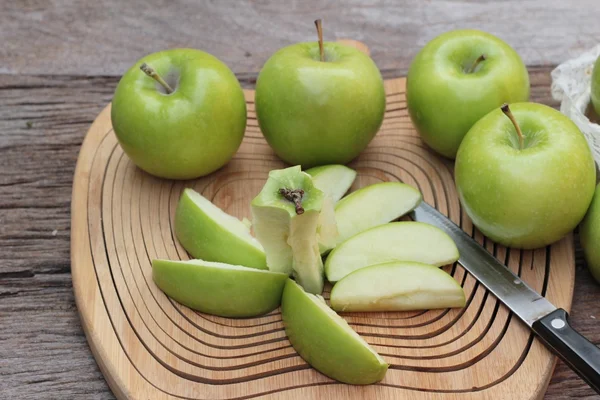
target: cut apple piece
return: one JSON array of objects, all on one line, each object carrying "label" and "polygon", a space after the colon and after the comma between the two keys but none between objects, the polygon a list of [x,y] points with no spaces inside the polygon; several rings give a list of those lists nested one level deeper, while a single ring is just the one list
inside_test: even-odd
[{"label": "cut apple piece", "polygon": [[252,200],[253,227],[257,238],[265,249],[268,268],[273,271],[293,274],[296,279],[308,292],[318,294],[322,292],[324,283],[323,272],[323,266],[318,243],[318,235],[319,217],[323,207],[325,196],[322,191],[314,187],[311,176],[301,171],[300,166],[296,166],[285,169],[271,171],[265,185],[257,197]]},{"label": "cut apple piece", "polygon": [[299,355],[313,367],[327,376],[338,381],[350,384],[362,385],[375,383],[383,379],[388,368],[388,364],[349,326],[345,320],[330,309],[322,298],[305,292],[301,287],[292,280],[287,280],[282,299],[282,317],[287,335],[292,345]]},{"label": "cut apple piece", "polygon": [[262,269],[267,269],[265,252],[259,242],[251,235],[249,227],[238,219],[226,213],[207,199],[193,190],[188,188],[182,194],[176,211],[174,224],[176,236],[183,247],[192,257],[205,260]]},{"label": "cut apple piece", "polygon": [[323,201],[322,209],[317,224],[317,239],[318,241],[320,254],[324,254],[336,246],[339,235],[336,221],[334,205],[333,199],[329,196],[326,196]]},{"label": "cut apple piece", "polygon": [[397,182],[384,182],[363,187],[344,198],[335,206],[335,214],[339,235],[337,240],[338,244],[359,233],[376,226],[390,222],[402,216],[415,208],[421,202],[422,197],[419,191],[411,186]]},{"label": "cut apple piece", "polygon": [[357,174],[356,171],[343,165],[337,164],[309,168],[305,172],[312,176],[314,186],[331,197],[334,203],[337,203],[344,195],[348,191],[355,179]]},{"label": "cut apple piece", "polygon": [[267,313],[279,306],[284,286],[288,278],[285,274],[234,265],[198,260],[183,261],[153,260],[152,265],[154,282],[167,295],[187,307],[206,313],[226,317],[252,317]]},{"label": "cut apple piece", "polygon": [[330,300],[332,308],[337,311],[361,312],[378,311],[406,311],[445,308],[464,307],[466,301],[463,289],[457,281],[443,270],[431,265],[413,262],[392,262],[366,267],[353,272],[343,278],[333,287]]},{"label": "cut apple piece", "polygon": [[458,260],[459,252],[454,242],[445,232],[434,226],[424,223],[408,221],[404,222],[395,222],[375,227],[354,236],[336,247],[329,255],[326,261],[325,268],[327,277],[330,282],[337,282],[347,275],[354,271],[371,265],[394,261],[411,261],[440,266],[452,263]]}]

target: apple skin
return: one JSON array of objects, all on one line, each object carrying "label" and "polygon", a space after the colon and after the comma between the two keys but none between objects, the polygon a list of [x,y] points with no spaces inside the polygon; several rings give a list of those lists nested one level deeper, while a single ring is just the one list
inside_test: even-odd
[{"label": "apple skin", "polygon": [[176,211],[174,219],[174,231],[180,243],[192,257],[204,260],[244,266],[259,269],[267,269],[266,256],[264,251],[256,239],[251,236],[249,228],[236,218],[225,213],[207,199],[187,187],[182,193]]},{"label": "apple skin", "polygon": [[325,165],[311,168],[305,171],[308,174],[313,178],[313,183],[316,188],[324,192],[325,196],[330,196],[334,204],[338,202],[350,188],[355,180],[357,175],[356,171],[343,165],[335,164],[331,165]]},{"label": "apple skin", "polygon": [[286,333],[292,345],[302,358],[318,371],[335,380],[349,384],[362,385],[375,383],[383,379],[389,366],[347,323],[343,318],[338,315],[325,304],[324,300],[306,292],[292,280],[288,279],[283,292],[281,308],[282,317]]},{"label": "apple skin", "polygon": [[[527,70],[518,54],[506,43],[493,35],[477,30],[457,30],[442,34],[431,41],[420,51],[411,64],[407,78],[407,105],[412,122],[425,143],[434,150],[445,157],[454,158],[464,136],[474,123],[491,111],[505,103],[521,102],[529,100],[529,78]],[[483,54],[487,58],[471,73],[466,72],[477,58]]]},{"label": "apple skin", "polygon": [[499,108],[491,112],[475,124],[464,138],[457,155],[455,166],[455,178],[461,204],[479,230],[494,241],[509,247],[528,249],[543,247],[556,241],[574,229],[584,216],[593,196],[596,179],[595,164],[589,147],[583,135],[574,123],[561,113],[545,105],[533,103],[517,103],[509,106],[525,138],[525,148],[520,150],[516,131],[510,120]]},{"label": "apple skin", "polygon": [[339,244],[359,233],[379,225],[385,224],[401,217],[415,208],[422,201],[422,195],[418,190],[409,185],[398,182],[382,182],[362,187],[345,197],[336,204],[335,213],[339,235],[337,242]]},{"label": "apple skin", "polygon": [[[226,65],[210,54],[195,49],[173,49],[151,54],[143,58],[127,71],[118,84],[112,103],[111,118],[115,133],[124,151],[137,166],[155,176],[172,179],[191,179],[206,175],[225,165],[232,157],[240,146],[246,126],[246,106],[243,92],[236,77]],[[140,65],[145,62],[175,88],[173,93],[167,95],[160,85],[140,70]]]},{"label": "apple skin", "polygon": [[591,92],[591,99],[594,109],[599,116],[600,114],[600,56],[596,61],[594,66],[592,75]]},{"label": "apple skin", "polygon": [[301,164],[303,168],[327,164],[345,164],[357,156],[375,136],[383,120],[386,101],[383,82],[380,72],[370,57],[355,48],[338,43],[324,42],[326,62],[320,62],[318,42],[309,42],[289,46],[279,50],[265,63],[258,77],[256,88],[256,112],[261,131],[271,147],[280,158],[293,165]]},{"label": "apple skin", "polygon": [[600,184],[596,188],[595,193],[590,206],[582,223],[580,226],[580,241],[586,260],[588,268],[595,280],[600,284]]},{"label": "apple skin", "polygon": [[435,266],[416,262],[391,262],[370,266],[354,271],[336,283],[331,292],[330,300],[332,309],[342,312],[407,311],[447,308],[464,307],[466,302],[464,290],[454,278],[443,270]]},{"label": "apple skin", "polygon": [[337,282],[352,272],[368,266],[394,261],[406,261],[419,262],[439,266],[450,264],[458,260],[459,252],[454,242],[445,232],[434,226],[425,223],[412,221],[403,221],[380,225],[359,233],[340,244],[328,255],[325,265],[325,272],[329,282]]},{"label": "apple skin", "polygon": [[152,260],[153,279],[158,287],[170,297],[188,307],[206,313],[226,317],[251,317],[265,314],[278,307],[287,278],[286,274],[200,260],[181,261],[163,260]]}]

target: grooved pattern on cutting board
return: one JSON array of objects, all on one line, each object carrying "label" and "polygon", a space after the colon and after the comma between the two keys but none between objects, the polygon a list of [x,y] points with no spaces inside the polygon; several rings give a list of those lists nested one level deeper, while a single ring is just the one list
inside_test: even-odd
[{"label": "grooved pattern on cutting board", "polygon": [[[155,178],[137,169],[119,147],[110,123],[110,105],[99,115],[89,131],[80,152],[73,189],[72,216],[72,274],[77,304],[92,351],[115,395],[122,399],[219,399],[272,398],[303,399],[313,398],[444,399],[530,399],[542,397],[556,360],[512,314],[457,264],[445,267],[464,287],[468,301],[464,309],[385,313],[342,313],[343,317],[391,364],[386,377],[380,384],[362,387],[340,384],[316,372],[299,357],[286,339],[279,309],[259,318],[231,319],[197,313],[169,299],[154,285],[151,275],[152,258],[189,259],[174,236],[172,226],[176,204],[183,188],[192,187],[231,215],[250,218],[250,200],[260,191],[271,169],[284,167],[263,139],[254,114],[253,91],[246,91],[248,123],[245,139],[234,159],[225,167],[210,176],[192,181],[172,181]],[[421,142],[407,115],[404,78],[385,81],[387,100],[385,119],[378,135],[360,157],[348,165],[360,173],[351,190],[381,181],[401,181],[419,188],[425,200],[451,218],[557,306],[569,309],[573,292],[574,260],[571,235],[549,248],[532,251],[509,250],[484,239],[460,208],[452,176],[452,163],[435,155]],[[324,295],[328,299],[329,285]]]}]

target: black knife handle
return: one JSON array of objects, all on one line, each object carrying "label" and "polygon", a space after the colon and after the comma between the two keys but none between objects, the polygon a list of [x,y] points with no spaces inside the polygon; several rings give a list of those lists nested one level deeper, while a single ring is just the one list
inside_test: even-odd
[{"label": "black knife handle", "polygon": [[600,394],[600,348],[589,341],[570,326],[568,322],[568,315],[566,311],[562,309],[557,309],[534,323],[532,326],[533,331],[541,338],[546,345],[598,393]]}]

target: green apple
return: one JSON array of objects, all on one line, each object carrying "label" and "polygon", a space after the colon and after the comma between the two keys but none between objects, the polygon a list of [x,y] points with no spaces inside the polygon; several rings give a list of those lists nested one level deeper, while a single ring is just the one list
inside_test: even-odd
[{"label": "green apple", "polygon": [[441,155],[453,159],[463,138],[473,124],[489,112],[505,103],[527,101],[529,97],[529,79],[527,70],[518,54],[507,43],[492,35],[478,30],[457,30],[442,34],[431,41],[417,54],[410,67],[407,79],[407,105],[412,121],[425,143]]},{"label": "green apple", "polygon": [[304,171],[312,176],[314,186],[325,193],[326,195],[330,195],[335,204],[340,200],[349,189],[354,181],[357,175],[356,171],[343,165],[335,164],[310,168],[310,169]]},{"label": "green apple", "polygon": [[591,92],[591,100],[594,108],[597,114],[600,115],[600,56],[596,61],[594,66],[592,75]]},{"label": "green apple", "polygon": [[323,265],[319,250],[318,237],[319,217],[324,206],[333,207],[332,202],[328,203],[324,201],[326,197],[323,192],[314,187],[311,176],[301,171],[300,165],[286,169],[270,171],[268,179],[260,193],[252,201],[253,228],[257,238],[266,251],[267,265],[270,270],[292,274],[303,287],[309,292],[318,294],[322,292],[324,283],[323,272]]},{"label": "green apple", "polygon": [[206,313],[226,317],[251,317],[268,313],[279,306],[282,294],[287,278],[286,274],[234,265],[197,260],[183,261],[159,260],[152,260],[153,279],[157,286],[169,296],[178,302],[190,308]]},{"label": "green apple", "polygon": [[[343,165],[334,164],[310,168],[305,172],[312,176],[314,186],[323,192],[326,196],[325,203],[331,202],[334,204],[338,202],[350,188],[356,177],[356,171]],[[320,216],[318,231],[318,241],[321,254],[325,254],[337,244],[339,235],[335,218],[335,213],[333,208],[326,204]]]},{"label": "green apple", "polygon": [[455,177],[460,201],[466,212],[480,231],[493,240],[506,246],[526,249],[539,248],[555,242],[574,229],[584,216],[593,196],[596,179],[595,164],[587,141],[574,123],[561,113],[547,106],[533,103],[518,103],[510,106],[506,105],[491,112],[475,124],[464,138],[457,155],[455,166]]},{"label": "green apple", "polygon": [[437,227],[424,223],[408,221],[404,222],[395,222],[375,227],[358,234],[339,245],[330,253],[326,260],[325,271],[329,282],[337,282],[347,275],[354,271],[371,265],[394,261],[407,261],[420,262],[437,266],[450,264],[458,260],[459,254],[457,247],[450,237]]},{"label": "green apple", "polygon": [[176,212],[174,221],[175,233],[180,243],[192,257],[200,259],[261,269],[267,269],[265,252],[260,244],[250,233],[250,227],[243,222],[232,216],[227,214],[207,199],[190,188],[183,190]]},{"label": "green apple", "polygon": [[335,207],[335,217],[339,234],[337,244],[341,243],[353,236],[370,228],[390,222],[413,210],[422,200],[421,192],[409,185],[397,182],[383,182],[364,187],[343,198]]},{"label": "green apple", "polygon": [[391,262],[367,267],[354,271],[336,283],[332,290],[330,300],[332,308],[337,311],[359,312],[380,311],[405,311],[460,307],[464,307],[466,301],[464,292],[460,284],[451,276],[441,269],[431,265],[414,262]]},{"label": "green apple", "polygon": [[600,185],[597,185],[592,202],[580,227],[580,241],[587,263],[588,268],[595,279],[600,283]]},{"label": "green apple", "polygon": [[317,222],[317,239],[319,247],[319,251],[322,256],[336,246],[339,237],[334,206],[334,201],[332,197],[328,195],[326,195],[323,200],[323,206]]},{"label": "green apple", "polygon": [[286,333],[292,345],[302,358],[318,371],[331,378],[344,383],[360,385],[375,383],[383,379],[388,368],[388,364],[351,328],[345,320],[328,307],[322,297],[307,293],[297,284],[293,280],[288,280],[284,288],[281,311]]},{"label": "green apple", "polygon": [[258,122],[266,140],[280,158],[293,165],[300,164],[305,168],[327,164],[345,164],[357,156],[366,147],[376,134],[383,120],[386,101],[382,77],[377,67],[370,57],[357,49],[340,43],[323,42],[323,57],[320,56],[319,43],[309,42],[292,45],[279,50],[263,66],[257,81],[255,103]]},{"label": "green apple", "polygon": [[242,141],[246,124],[246,107],[244,95],[236,77],[226,65],[210,54],[195,49],[174,49],[151,54],[138,61],[120,80],[113,98],[111,112],[112,125],[119,142],[124,151],[137,166],[149,173],[160,177],[174,179],[191,179],[206,175],[225,165],[236,152]]}]

